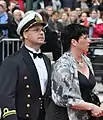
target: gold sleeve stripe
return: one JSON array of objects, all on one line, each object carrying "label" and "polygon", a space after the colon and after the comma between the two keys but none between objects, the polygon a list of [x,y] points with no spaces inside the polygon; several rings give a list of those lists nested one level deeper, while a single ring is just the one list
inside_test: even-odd
[{"label": "gold sleeve stripe", "polygon": [[3,118],[4,118],[11,115],[15,115],[16,114],[16,110],[9,110],[8,108],[4,108],[3,113]]}]

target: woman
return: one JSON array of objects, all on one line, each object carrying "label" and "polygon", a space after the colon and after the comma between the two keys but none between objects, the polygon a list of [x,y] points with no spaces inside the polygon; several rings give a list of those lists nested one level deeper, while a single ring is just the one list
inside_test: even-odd
[{"label": "woman", "polygon": [[87,20],[87,13],[86,12],[82,12],[80,16],[80,24],[86,26],[84,27],[89,27],[89,24]]},{"label": "woman", "polygon": [[93,33],[93,30],[96,24],[98,24],[102,21],[101,20],[98,15],[98,10],[94,8],[90,10],[90,17],[87,18],[87,19],[89,23],[89,37],[92,37]]},{"label": "woman", "polygon": [[92,37],[95,38],[103,38],[103,12],[101,12],[100,16],[100,20],[101,20],[98,25],[97,23],[93,29],[93,33]]},{"label": "woman", "polygon": [[69,24],[68,19],[68,14],[66,12],[62,12],[61,15],[61,19],[57,20],[62,23],[63,27],[67,26]]},{"label": "woman", "polygon": [[[81,25],[77,24],[72,24],[65,27],[63,37],[65,45],[65,51],[66,51],[57,61],[54,65],[53,67],[52,76],[52,100],[46,115],[46,120],[93,120],[93,118],[102,116],[103,114],[102,108],[97,106],[92,102],[95,102],[94,97],[91,96],[95,95],[96,99],[97,98],[96,100],[98,100],[98,97],[94,94],[94,88],[96,83],[96,80],[95,80],[93,71],[91,63],[89,59],[84,53],[88,51],[88,48],[90,44],[90,40],[88,38],[88,32],[87,28]],[[98,105],[101,104],[96,102]]]},{"label": "woman", "polygon": [[71,11],[68,19],[68,23],[71,24],[76,23],[74,24],[79,24],[79,19],[78,12],[76,11],[72,11],[72,13]]}]

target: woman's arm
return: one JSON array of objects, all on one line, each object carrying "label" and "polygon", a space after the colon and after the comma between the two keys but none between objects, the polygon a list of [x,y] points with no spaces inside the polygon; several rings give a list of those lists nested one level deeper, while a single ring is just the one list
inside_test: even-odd
[{"label": "woman's arm", "polygon": [[71,108],[75,110],[75,109],[82,110],[87,110],[91,111],[92,116],[98,117],[103,115],[103,109],[94,104],[90,103],[83,101],[85,102],[82,102],[78,104],[72,105],[72,107]]}]

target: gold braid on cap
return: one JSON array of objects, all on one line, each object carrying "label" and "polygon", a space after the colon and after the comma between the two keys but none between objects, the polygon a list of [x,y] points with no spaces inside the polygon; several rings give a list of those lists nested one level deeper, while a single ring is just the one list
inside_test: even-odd
[{"label": "gold braid on cap", "polygon": [[33,23],[28,26],[30,27],[28,27],[23,31],[26,31],[35,24],[38,23],[43,23],[42,19],[40,19],[40,18],[37,14],[36,16],[35,14],[34,19],[31,19],[35,21]]},{"label": "gold braid on cap", "polygon": [[39,16],[36,15],[34,16],[35,22],[42,22],[42,21]]}]

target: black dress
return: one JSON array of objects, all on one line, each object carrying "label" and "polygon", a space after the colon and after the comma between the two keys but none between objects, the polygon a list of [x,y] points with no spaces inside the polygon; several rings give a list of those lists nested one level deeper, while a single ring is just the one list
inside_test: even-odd
[{"label": "black dress", "polygon": [[[90,70],[89,79],[85,78],[87,77],[82,74],[83,73],[78,72],[79,81],[81,94],[84,101],[89,102],[93,101],[91,99],[90,93],[92,92],[92,90],[94,87],[96,83],[96,82],[95,78],[91,72]],[[51,103],[47,112],[46,119],[47,120],[69,120],[67,113],[67,109],[66,108],[55,105],[55,104],[52,100]],[[94,120],[92,118],[89,120]]]},{"label": "black dress", "polygon": [[[93,100],[92,99],[91,94],[93,94],[92,91],[96,84],[96,80],[94,76],[90,70],[89,77],[89,79],[84,75],[80,72],[78,72],[79,79],[80,89],[83,100],[87,102],[94,103],[95,104]],[[90,120],[103,120],[103,117],[98,118],[92,117],[90,117]]]},{"label": "black dress", "polygon": [[95,78],[91,72],[91,70],[89,74],[89,79],[84,75],[80,72],[78,72],[79,81],[80,89],[83,100],[87,102],[91,102],[92,100],[90,94],[91,93],[92,93],[93,88],[94,88],[96,83],[96,79]]}]

